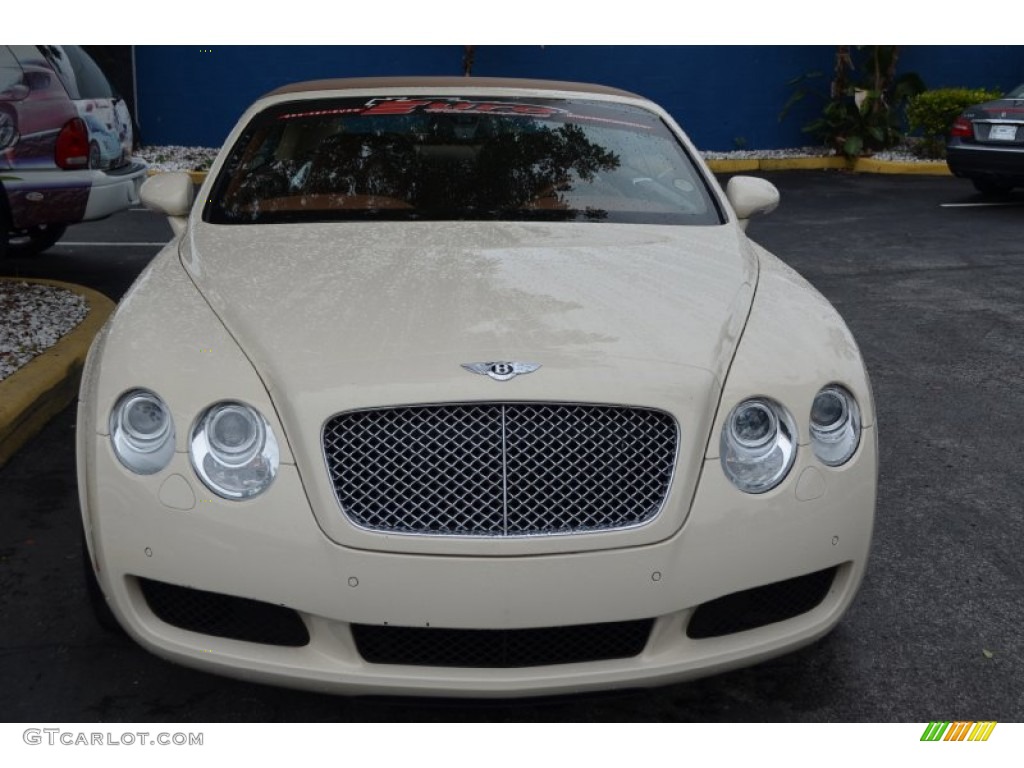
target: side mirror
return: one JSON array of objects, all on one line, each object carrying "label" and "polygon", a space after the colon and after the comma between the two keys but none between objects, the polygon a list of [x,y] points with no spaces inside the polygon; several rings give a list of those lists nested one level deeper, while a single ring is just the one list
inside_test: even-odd
[{"label": "side mirror", "polygon": [[167,172],[152,176],[143,183],[139,193],[142,203],[152,211],[168,216],[175,235],[180,234],[183,230],[194,199],[194,188],[190,175],[182,172]]},{"label": "side mirror", "polygon": [[747,220],[754,216],[767,214],[774,210],[779,204],[780,196],[778,189],[771,183],[763,179],[745,176],[735,176],[729,180],[726,190],[726,195],[740,221],[741,226],[746,228]]}]

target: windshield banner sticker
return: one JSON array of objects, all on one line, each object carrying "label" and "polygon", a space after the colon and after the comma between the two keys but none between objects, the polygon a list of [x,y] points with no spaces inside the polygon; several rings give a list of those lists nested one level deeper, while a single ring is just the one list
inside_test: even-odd
[{"label": "windshield banner sticker", "polygon": [[411,114],[415,112],[440,113],[463,113],[517,116],[550,117],[557,115],[570,115],[567,110],[552,107],[512,102],[482,101],[472,101],[454,98],[450,99],[374,99],[368,103],[364,115],[382,115]]},{"label": "windshield banner sticker", "polygon": [[396,97],[371,99],[365,105],[354,107],[332,107],[280,114],[277,119],[281,120],[338,115],[346,115],[367,117],[400,116],[419,114],[456,114],[538,118],[543,119],[566,119],[614,125],[647,131],[652,130],[651,126],[638,122],[583,113],[552,106],[508,101],[474,100],[456,97],[433,97],[423,98]]}]

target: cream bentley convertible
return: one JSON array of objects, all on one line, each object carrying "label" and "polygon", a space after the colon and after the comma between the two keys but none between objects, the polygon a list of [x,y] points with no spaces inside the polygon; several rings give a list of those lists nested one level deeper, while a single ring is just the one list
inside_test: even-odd
[{"label": "cream bentley convertible", "polygon": [[535,81],[409,79],[313,81],[261,97],[242,117],[194,201],[188,176],[165,173],[146,182],[143,201],[170,217],[177,235],[142,274],[94,345],[84,373],[78,422],[78,467],[91,592],[98,615],[165,659],[250,680],[345,693],[519,696],[665,684],[749,664],[807,645],[833,628],[851,603],[865,570],[874,516],[877,460],[873,399],[858,347],[834,308],[799,276],[745,236],[746,219],[775,208],[779,193],[762,179],[735,177],[723,192],[667,112],[637,95],[604,87]]}]

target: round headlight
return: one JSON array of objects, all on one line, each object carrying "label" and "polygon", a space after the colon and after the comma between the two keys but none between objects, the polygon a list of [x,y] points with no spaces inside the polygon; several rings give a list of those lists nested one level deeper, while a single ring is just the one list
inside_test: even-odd
[{"label": "round headlight", "polygon": [[211,450],[223,463],[238,466],[243,466],[251,461],[265,441],[265,428],[263,420],[243,406],[233,404],[216,407],[210,411],[207,424],[207,436]]},{"label": "round headlight", "polygon": [[118,399],[110,415],[110,434],[114,453],[124,466],[135,473],[146,475],[155,473],[165,468],[173,456],[175,434],[172,416],[163,401],[154,393],[140,389],[127,392]]},{"label": "round headlight", "polygon": [[754,401],[737,411],[729,424],[732,439],[739,445],[750,450],[755,450],[768,444],[774,439],[778,429],[778,418],[773,410],[767,403]]},{"label": "round headlight", "polygon": [[828,385],[818,392],[813,401],[810,416],[810,436],[813,450],[818,459],[828,466],[840,466],[850,459],[858,447],[861,427],[860,411],[855,399],[847,390],[838,385]]},{"label": "round headlight", "polygon": [[752,398],[739,404],[731,412],[724,423],[720,443],[720,458],[724,473],[736,487],[747,493],[763,493],[775,487],[785,478],[793,463],[796,453],[796,429],[792,418],[783,406],[768,398]]},{"label": "round headlight", "polygon": [[207,487],[221,497],[234,500],[250,498],[263,492],[269,487],[277,473],[279,462],[278,444],[269,423],[257,410],[245,404],[236,402],[220,402],[209,407],[201,416],[193,429],[190,444],[190,454],[194,469]]}]

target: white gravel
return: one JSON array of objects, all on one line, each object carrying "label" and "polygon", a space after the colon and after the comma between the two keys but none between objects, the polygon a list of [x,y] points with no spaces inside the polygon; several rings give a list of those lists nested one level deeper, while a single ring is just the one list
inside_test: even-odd
[{"label": "white gravel", "polygon": [[134,154],[146,161],[152,170],[163,171],[207,171],[220,148],[171,146],[143,146],[138,148]]},{"label": "white gravel", "polygon": [[55,344],[63,336],[74,328],[87,316],[89,309],[85,298],[62,288],[46,285],[0,280],[0,382],[38,355]]},{"label": "white gravel", "polygon": [[825,157],[835,155],[834,151],[824,147],[805,146],[787,149],[748,150],[718,151],[701,151],[700,153],[705,160],[732,160],[755,159],[777,159],[801,157]]},{"label": "white gravel", "polygon": [[[738,150],[726,152],[702,151],[701,154],[705,160],[750,159],[782,159],[806,157],[828,157],[837,155],[835,150],[822,146],[806,146],[788,149],[748,150]],[[921,157],[914,153],[914,139],[907,139],[905,143],[890,150],[876,152],[871,157],[878,160],[891,162],[912,163],[943,162],[940,160]]]},{"label": "white gravel", "polygon": [[929,158],[921,157],[904,148],[894,148],[896,149],[877,152],[872,156],[874,159],[886,161],[905,163],[944,163],[944,159]]}]

